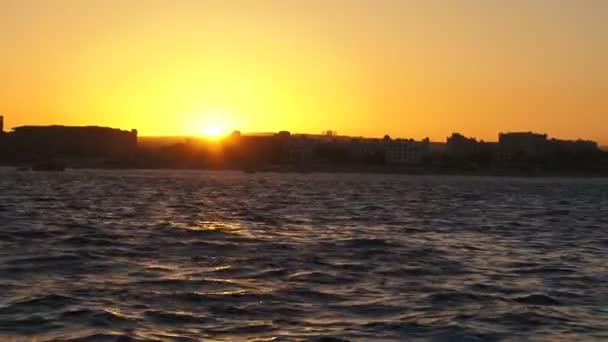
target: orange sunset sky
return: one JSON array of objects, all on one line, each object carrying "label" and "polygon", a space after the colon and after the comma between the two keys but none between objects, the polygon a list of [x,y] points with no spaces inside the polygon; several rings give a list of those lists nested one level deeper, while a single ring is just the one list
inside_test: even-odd
[{"label": "orange sunset sky", "polygon": [[100,125],[139,130],[141,135],[198,135],[213,130],[320,132],[329,128],[348,135],[408,137],[441,140],[455,131],[487,140],[496,140],[499,131],[532,130],[563,138],[589,138],[608,145],[608,0],[249,0],[0,0],[0,114],[4,114],[7,128],[27,124]]}]

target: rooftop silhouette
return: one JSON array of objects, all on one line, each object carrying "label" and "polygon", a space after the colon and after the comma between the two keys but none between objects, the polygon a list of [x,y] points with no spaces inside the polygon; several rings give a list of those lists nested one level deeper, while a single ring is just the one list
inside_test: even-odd
[{"label": "rooftop silhouette", "polygon": [[499,132],[497,142],[485,142],[455,132],[443,142],[432,142],[428,139],[418,140],[392,137],[372,138],[342,136],[333,131],[327,131],[320,134],[294,134],[287,132],[246,134],[236,131],[218,141],[209,141],[203,138],[189,137],[139,138],[136,130],[126,131],[107,127],[50,125],[46,126],[20,126],[0,136],[0,162],[6,165],[18,165],[54,161],[58,161],[70,167],[169,168],[228,169],[290,171],[381,171],[420,173],[481,173],[528,174],[538,173],[593,174],[608,174],[608,153],[601,150],[596,142],[588,140],[563,140],[550,137],[546,134],[530,132]]}]

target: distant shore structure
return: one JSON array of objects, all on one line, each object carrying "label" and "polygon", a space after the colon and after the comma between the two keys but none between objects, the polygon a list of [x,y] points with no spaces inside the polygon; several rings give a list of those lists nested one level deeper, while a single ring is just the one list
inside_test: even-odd
[{"label": "distant shore structure", "polygon": [[[52,125],[50,126],[21,126],[13,128],[12,131],[3,133],[0,146],[4,159],[15,161],[38,160],[48,160],[56,158],[68,159],[119,158],[136,154],[138,134],[135,129],[128,131],[106,127],[94,126],[72,126]],[[0,117],[1,124],[4,117]]]},{"label": "distant shore structure", "polygon": [[[429,170],[480,169],[495,168],[540,170],[545,169],[592,170],[596,172],[608,172],[608,153],[601,150],[594,140],[563,140],[532,132],[507,132],[498,134],[498,141],[488,142],[454,133],[443,142],[432,142],[427,138],[421,140],[396,138],[386,135],[382,138],[369,138],[338,135],[335,131],[327,131],[320,134],[300,134],[287,131],[265,134],[248,134],[237,131],[219,141],[207,142],[203,138],[164,139],[164,143],[154,144],[144,138],[140,140],[137,130],[126,130],[96,126],[72,126],[53,125],[49,126],[20,126],[0,134],[0,163],[20,165],[52,160],[64,161],[68,165],[78,165],[87,167],[190,168],[248,168],[275,165],[283,166],[290,165],[299,169],[327,167],[332,165],[356,168],[362,166]],[[3,129],[3,119],[0,115],[0,133]]]}]

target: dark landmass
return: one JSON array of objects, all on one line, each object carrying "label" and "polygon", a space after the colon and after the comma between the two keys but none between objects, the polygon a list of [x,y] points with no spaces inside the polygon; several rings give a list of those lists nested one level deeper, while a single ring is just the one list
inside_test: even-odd
[{"label": "dark landmass", "polygon": [[137,142],[139,147],[152,148],[160,147],[178,144],[185,143],[189,141],[189,139],[193,139],[193,137],[173,136],[143,136],[138,138]]},{"label": "dark landmass", "polygon": [[97,126],[76,127],[62,126],[22,126],[8,133],[0,133],[0,164],[29,170],[35,165],[61,165],[71,168],[172,169],[240,170],[247,172],[347,172],[521,176],[608,176],[608,152],[601,150],[595,142],[583,140],[576,141],[551,139],[546,135],[527,132],[501,133],[497,142],[484,142],[455,133],[444,142],[432,142],[427,139],[416,141],[412,139],[393,139],[387,135],[381,139],[340,136],[331,131],[322,135],[294,134],[285,131],[273,134],[246,135],[237,131],[220,141],[210,141],[195,138],[173,137],[138,138],[136,130],[127,131]]}]

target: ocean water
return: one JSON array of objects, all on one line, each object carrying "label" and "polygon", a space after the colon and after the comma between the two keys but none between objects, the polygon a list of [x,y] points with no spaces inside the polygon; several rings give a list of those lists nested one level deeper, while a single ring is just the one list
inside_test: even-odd
[{"label": "ocean water", "polygon": [[0,171],[0,341],[520,341],[608,340],[608,179],[543,179],[341,174],[253,174],[222,172],[164,171],[67,171],[63,173],[18,172],[6,168]]}]

